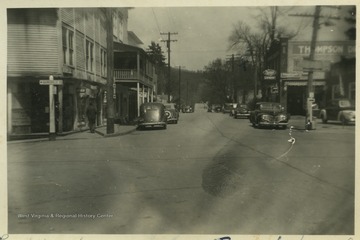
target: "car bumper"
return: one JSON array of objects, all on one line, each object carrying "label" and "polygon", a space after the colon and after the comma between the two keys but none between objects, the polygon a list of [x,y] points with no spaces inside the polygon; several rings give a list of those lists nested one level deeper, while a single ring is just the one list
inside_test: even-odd
[{"label": "car bumper", "polygon": [[159,126],[163,126],[167,124],[167,122],[147,122],[145,123],[144,121],[143,123],[139,123],[138,126],[149,127]]},{"label": "car bumper", "polygon": [[235,113],[235,116],[238,117],[248,118],[250,115],[249,113]]},{"label": "car bumper", "polygon": [[178,118],[168,118],[167,121],[168,122],[174,121],[178,121]]},{"label": "car bumper", "polygon": [[258,125],[260,126],[267,127],[265,126],[270,127],[284,127],[288,125],[288,122],[266,122],[262,121],[261,123],[260,121]]}]

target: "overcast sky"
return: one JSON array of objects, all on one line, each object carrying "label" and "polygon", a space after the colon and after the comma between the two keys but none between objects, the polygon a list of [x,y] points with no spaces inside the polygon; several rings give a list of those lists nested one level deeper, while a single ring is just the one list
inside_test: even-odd
[{"label": "overcast sky", "polygon": [[[165,42],[161,42],[161,39],[166,40],[168,35],[162,35],[159,33],[177,33],[177,35],[171,35],[171,39],[178,41],[171,43],[171,66],[182,66],[189,70],[203,70],[205,65],[217,58],[227,59],[232,53],[236,53],[234,50],[228,51],[229,42],[228,39],[236,23],[240,21],[243,21],[252,26],[252,30],[256,32],[256,21],[261,11],[256,7],[246,7],[236,6],[214,7],[203,6],[191,7],[155,7],[137,7],[129,11],[128,30],[134,31],[135,33],[144,43],[143,47],[147,48],[153,40],[160,44],[167,58],[167,50]],[[296,39],[301,40],[311,40],[312,24],[312,18],[308,17],[291,17],[287,15],[290,13],[302,13],[313,14],[314,10],[314,6],[302,7],[283,7],[279,9],[284,13],[277,24],[281,26],[286,26],[293,30],[301,28],[302,30]],[[336,26],[330,27],[322,27],[319,33],[319,40],[346,40],[344,33],[344,20],[336,20]],[[343,5],[340,10],[334,9],[323,9],[323,14],[330,15],[348,16],[347,8]]]}]

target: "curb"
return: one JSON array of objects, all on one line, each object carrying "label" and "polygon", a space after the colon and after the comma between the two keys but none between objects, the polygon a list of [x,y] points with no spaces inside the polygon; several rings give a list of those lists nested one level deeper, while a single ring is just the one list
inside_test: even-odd
[{"label": "curb", "polygon": [[107,134],[99,131],[97,130],[95,130],[96,133],[106,138],[107,137],[113,137],[125,135],[129,134],[135,131],[136,131],[137,127],[134,127],[134,128],[127,131],[116,133]]}]

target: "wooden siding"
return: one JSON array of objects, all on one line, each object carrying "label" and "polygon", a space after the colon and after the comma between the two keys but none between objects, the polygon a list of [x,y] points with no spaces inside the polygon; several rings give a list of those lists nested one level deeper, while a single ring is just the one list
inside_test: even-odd
[{"label": "wooden siding", "polygon": [[21,9],[22,10],[8,10],[8,64],[8,76],[54,74],[59,73],[59,62],[61,58],[61,54],[58,50],[59,38],[57,27],[57,11],[53,9],[43,9],[34,11]]},{"label": "wooden siding", "polygon": [[76,61],[76,65],[79,70],[85,70],[85,44],[84,35],[78,32],[76,32],[75,36],[75,41]]},{"label": "wooden siding", "polygon": [[95,31],[94,13],[94,9],[90,8],[87,8],[85,11],[85,33],[90,39],[94,40],[95,36],[95,34],[94,36],[96,29]]},{"label": "wooden siding", "polygon": [[80,32],[85,34],[85,27],[84,16],[85,18],[84,10],[80,9],[75,9],[75,26],[76,30]]},{"label": "wooden siding", "polygon": [[72,8],[61,8],[60,11],[61,16],[61,20],[68,25],[72,27],[74,27],[74,9]]}]

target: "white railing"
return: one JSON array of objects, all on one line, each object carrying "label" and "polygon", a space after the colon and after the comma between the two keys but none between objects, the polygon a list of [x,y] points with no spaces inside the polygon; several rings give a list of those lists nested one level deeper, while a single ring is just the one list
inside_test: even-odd
[{"label": "white railing", "polygon": [[137,80],[144,83],[148,84],[152,84],[152,78],[143,74],[143,72],[138,73],[136,69],[114,69],[114,76],[116,80]]}]

